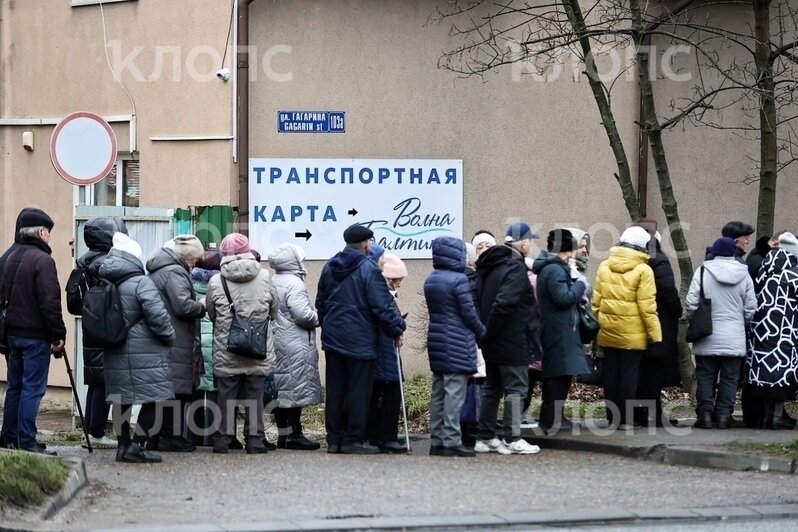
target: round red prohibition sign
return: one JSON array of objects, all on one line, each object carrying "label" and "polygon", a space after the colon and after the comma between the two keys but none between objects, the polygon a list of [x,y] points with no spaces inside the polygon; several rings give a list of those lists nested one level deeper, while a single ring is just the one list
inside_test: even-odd
[{"label": "round red prohibition sign", "polygon": [[54,168],[61,177],[71,184],[85,186],[94,184],[106,177],[115,164],[117,156],[117,140],[111,126],[101,116],[90,112],[81,111],[69,114],[58,123],[51,137],[50,148],[50,155]]}]

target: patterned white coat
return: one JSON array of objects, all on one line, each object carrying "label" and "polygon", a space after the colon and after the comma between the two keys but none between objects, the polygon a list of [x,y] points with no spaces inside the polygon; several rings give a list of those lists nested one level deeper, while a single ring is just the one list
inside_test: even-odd
[{"label": "patterned white coat", "polygon": [[755,387],[784,392],[798,384],[798,257],[782,249],[774,249],[766,256],[755,282],[757,294],[757,309],[752,324],[746,368],[748,382]]}]

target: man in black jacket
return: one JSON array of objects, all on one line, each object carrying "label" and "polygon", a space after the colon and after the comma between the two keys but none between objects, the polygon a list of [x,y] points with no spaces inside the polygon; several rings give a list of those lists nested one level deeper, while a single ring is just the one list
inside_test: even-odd
[{"label": "man in black jacket", "polygon": [[[537,303],[524,260],[530,251],[531,240],[538,237],[527,224],[518,222],[509,226],[504,245],[491,247],[480,256],[477,262],[479,310],[481,321],[486,324],[487,332],[481,344],[486,364],[486,377],[483,390],[483,401],[480,414],[478,439],[474,449],[477,453],[498,452],[502,454],[536,454],[540,449],[520,438],[522,403],[528,388],[528,367],[534,357],[540,350],[538,331],[539,323]],[[504,397],[503,439],[496,438],[496,423],[499,400]]]},{"label": "man in black jacket", "polygon": [[8,380],[2,431],[5,446],[15,447],[32,452],[52,454],[36,441],[36,419],[41,400],[46,390],[51,353],[60,353],[63,349],[66,332],[61,310],[61,293],[56,268],[49,245],[50,233],[54,223],[46,213],[37,209],[21,213],[18,221],[20,242],[17,248],[8,257],[5,263],[0,291],[4,300],[8,301],[6,320],[9,352],[8,363]]}]

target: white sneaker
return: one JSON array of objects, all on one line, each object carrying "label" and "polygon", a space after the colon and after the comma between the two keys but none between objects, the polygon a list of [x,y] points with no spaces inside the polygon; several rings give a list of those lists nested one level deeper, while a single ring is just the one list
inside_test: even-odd
[{"label": "white sneaker", "polygon": [[498,452],[503,445],[501,441],[495,437],[490,440],[477,440],[474,449],[475,453],[483,453]]},{"label": "white sneaker", "polygon": [[100,438],[97,438],[90,435],[89,440],[93,448],[104,449],[110,449],[117,448],[118,444],[116,440],[112,439],[105,435]]},{"label": "white sneaker", "polygon": [[503,441],[501,446],[496,450],[503,455],[518,454],[523,455],[536,454],[540,452],[539,446],[528,443],[525,439],[520,439],[510,443],[508,443]]},{"label": "white sneaker", "polygon": [[525,419],[521,422],[520,427],[522,429],[534,429],[539,427],[539,423],[536,421],[532,419]]}]

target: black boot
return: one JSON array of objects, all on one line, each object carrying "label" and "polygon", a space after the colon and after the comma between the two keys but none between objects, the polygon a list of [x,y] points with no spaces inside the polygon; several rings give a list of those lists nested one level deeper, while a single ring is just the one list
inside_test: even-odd
[{"label": "black boot", "polygon": [[162,458],[146,450],[137,443],[130,443],[125,449],[122,455],[122,460],[119,459],[119,453],[117,453],[117,461],[133,463],[158,463],[162,462]]},{"label": "black boot", "polygon": [[711,410],[705,409],[699,411],[696,423],[694,425],[695,428],[712,429],[713,425]]},{"label": "black boot", "polygon": [[320,444],[310,440],[301,433],[299,435],[293,434],[286,438],[285,447],[286,449],[303,450],[317,450],[320,448]]},{"label": "black boot", "polygon": [[317,450],[320,448],[320,444],[312,441],[304,436],[301,421],[301,408],[293,408],[289,415],[289,421],[291,425],[292,433],[286,437],[285,444],[285,449],[304,450]]}]

